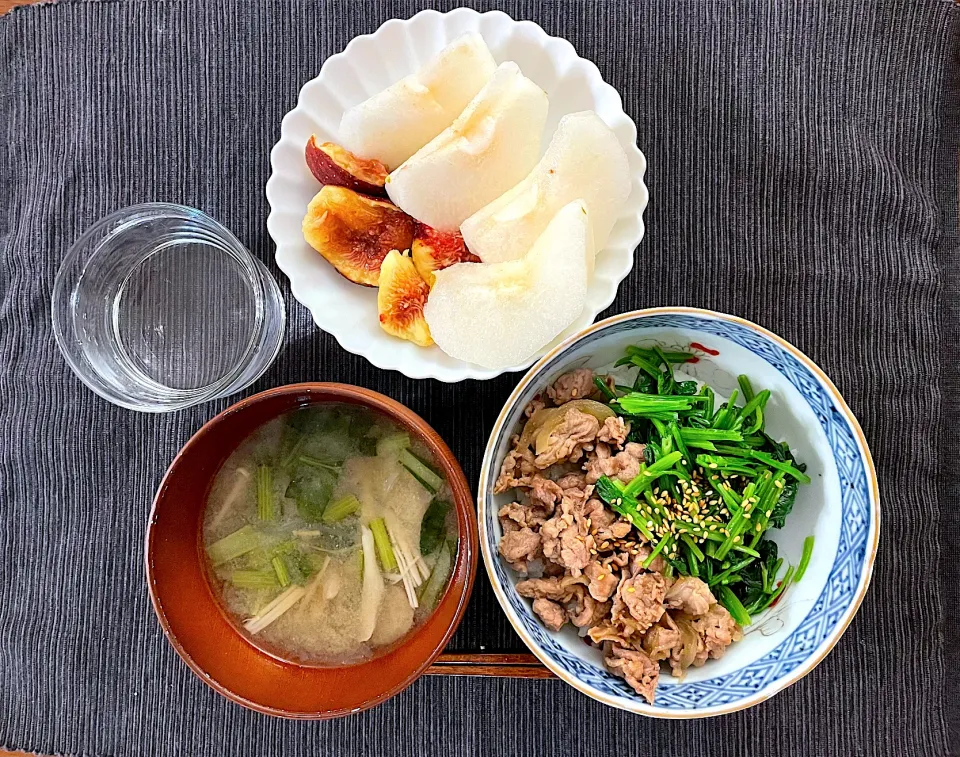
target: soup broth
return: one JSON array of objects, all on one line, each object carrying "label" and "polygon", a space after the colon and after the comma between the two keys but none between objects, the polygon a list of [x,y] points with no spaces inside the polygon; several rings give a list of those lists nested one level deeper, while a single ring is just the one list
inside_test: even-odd
[{"label": "soup broth", "polygon": [[266,423],[242,443],[218,471],[204,512],[203,539],[211,577],[225,607],[257,643],[288,659],[317,664],[338,665],[366,660],[393,645],[429,616],[445,590],[456,555],[458,532],[449,489],[429,451],[387,418],[363,407],[329,404],[293,411]]}]

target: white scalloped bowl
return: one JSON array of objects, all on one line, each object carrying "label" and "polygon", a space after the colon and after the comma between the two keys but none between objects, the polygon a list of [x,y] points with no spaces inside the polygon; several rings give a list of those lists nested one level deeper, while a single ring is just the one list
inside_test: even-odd
[{"label": "white scalloped bowl", "polygon": [[[321,141],[337,141],[342,112],[419,68],[447,44],[464,33],[476,31],[482,34],[497,61],[512,60],[551,97],[543,145],[544,150],[562,115],[592,109],[613,129],[627,154],[632,172],[632,190],[604,249],[599,252],[583,313],[553,344],[587,326],[614,301],[619,284],[633,267],[634,251],[644,235],[642,215],[649,198],[643,179],[647,162],[636,144],[636,126],[623,110],[619,93],[604,81],[595,64],[578,56],[569,41],[551,36],[531,21],[516,21],[499,11],[481,14],[463,7],[446,14],[426,10],[407,20],[389,20],[374,33],[353,39],[343,52],[328,58],[317,77],[301,88],[297,107],[283,118],[280,139],[271,152],[272,174],[265,188],[270,209],[267,226],[276,246],[276,262],[289,279],[294,297],[309,308],[318,327],[333,335],[344,349],[362,356],[380,368],[396,370],[412,378],[434,378],[445,382],[491,378],[505,371],[489,369],[450,357],[437,347],[423,348],[389,335],[378,326],[376,289],[356,285],[341,277],[304,239],[301,226],[308,204],[321,187],[305,165],[304,146],[312,133]],[[549,345],[527,362],[505,370],[522,371],[549,349]]]}]

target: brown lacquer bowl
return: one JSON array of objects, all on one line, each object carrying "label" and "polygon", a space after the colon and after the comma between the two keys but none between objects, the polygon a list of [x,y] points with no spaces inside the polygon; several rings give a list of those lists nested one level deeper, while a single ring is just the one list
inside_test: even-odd
[{"label": "brown lacquer bowl", "polygon": [[[360,387],[331,383],[304,383],[268,390],[237,403],[210,420],[182,448],[163,479],[153,505],[146,536],[146,574],[152,602],[166,636],[184,661],[203,681],[233,701],[260,712],[289,718],[314,719],[337,717],[375,706],[409,686],[439,655],[462,618],[475,579],[478,549],[476,516],[472,496],[460,466],[443,440],[422,418],[390,398]],[[240,633],[221,604],[207,576],[202,548],[202,519],[205,502],[218,469],[241,442],[260,425],[289,410],[330,402],[363,405],[387,416],[421,440],[433,454],[452,490],[460,537],[455,563],[449,584],[432,615],[388,651],[367,662],[339,667],[322,667],[297,664],[262,650]]]}]

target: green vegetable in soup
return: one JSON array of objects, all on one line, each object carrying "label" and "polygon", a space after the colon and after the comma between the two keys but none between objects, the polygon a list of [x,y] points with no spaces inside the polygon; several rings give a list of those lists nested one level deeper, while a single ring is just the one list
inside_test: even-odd
[{"label": "green vegetable in soup", "polygon": [[451,506],[449,502],[434,497],[425,512],[421,524],[419,549],[422,555],[431,555],[443,541],[446,533],[446,518]]},{"label": "green vegetable in soup", "polygon": [[376,442],[376,454],[381,457],[385,457],[398,460],[400,452],[409,448],[411,444],[409,434],[405,432],[399,432],[384,436]]},{"label": "green vegetable in soup", "polygon": [[454,547],[445,544],[438,553],[435,565],[428,579],[421,587],[418,598],[421,606],[431,609],[437,602],[441,592],[446,584],[452,569]]},{"label": "green vegetable in soup", "polygon": [[261,589],[275,589],[278,585],[276,576],[273,570],[238,570],[232,572],[227,579],[230,583],[239,588],[256,590]]},{"label": "green vegetable in soup", "polygon": [[259,547],[260,541],[258,534],[252,527],[248,525],[210,545],[207,549],[208,556],[211,562],[215,566],[225,563]]},{"label": "green vegetable in soup", "polygon": [[394,572],[398,569],[398,565],[386,527],[385,522],[383,518],[378,518],[373,520],[369,523],[369,527],[373,535],[377,554],[380,560],[380,563],[384,571],[390,572]]},{"label": "green vegetable in soup", "polygon": [[278,582],[281,588],[285,588],[290,585],[291,581],[286,565],[282,557],[277,556],[277,557],[272,558],[271,562]]},{"label": "green vegetable in soup", "polygon": [[273,477],[271,468],[266,465],[259,465],[257,471],[256,476],[258,516],[259,520],[274,520],[276,516],[273,489]]},{"label": "green vegetable in soup", "polygon": [[291,480],[285,492],[285,496],[296,501],[298,511],[302,518],[309,522],[318,522],[324,514],[330,500],[336,481],[336,476],[325,469],[305,469]]},{"label": "green vegetable in soup", "polygon": [[[310,560],[298,547],[297,542],[289,540],[278,543],[272,550],[273,558],[271,562],[278,574],[278,578],[282,587],[286,585],[281,577],[281,570],[290,582],[303,585],[314,572],[314,567]],[[283,565],[282,569],[278,568],[276,560],[280,561]]]},{"label": "green vegetable in soup", "polygon": [[299,455],[297,459],[297,463],[302,466],[323,471],[335,476],[340,473],[341,465],[315,457],[307,455]]},{"label": "green vegetable in soup", "polygon": [[333,503],[331,503],[323,515],[323,521],[327,523],[333,523],[342,520],[350,515],[359,512],[361,506],[359,501],[354,495],[350,494],[343,497]]},{"label": "green vegetable in soup", "polygon": [[443,485],[443,481],[425,462],[421,460],[408,450],[404,449],[399,452],[399,459],[402,466],[409,472],[429,491],[435,495]]}]

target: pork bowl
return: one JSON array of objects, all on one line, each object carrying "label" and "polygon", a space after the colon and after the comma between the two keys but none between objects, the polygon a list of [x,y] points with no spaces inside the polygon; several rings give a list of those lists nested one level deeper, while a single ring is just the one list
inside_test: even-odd
[{"label": "pork bowl", "polygon": [[678,719],[716,715],[752,706],[801,678],[828,653],[853,618],[869,583],[879,532],[879,503],[875,471],[861,428],[831,382],[806,356],[772,333],[739,318],[695,309],[665,308],[618,315],[599,323],[564,342],[537,363],[515,389],[496,422],[486,450],[479,489],[480,542],[488,572],[504,611],[529,648],[554,674],[596,700],[641,714]]}]

